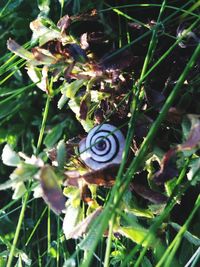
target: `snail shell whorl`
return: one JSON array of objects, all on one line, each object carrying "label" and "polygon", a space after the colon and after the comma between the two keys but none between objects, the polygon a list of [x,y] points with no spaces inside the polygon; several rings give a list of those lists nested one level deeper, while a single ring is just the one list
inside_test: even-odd
[{"label": "snail shell whorl", "polygon": [[103,124],[95,127],[88,133],[87,137],[80,142],[79,147],[80,156],[81,158],[87,166],[94,170],[100,169],[111,164],[120,164],[122,159],[122,154],[124,149],[125,143],[125,139],[121,131],[114,126],[109,124]]}]

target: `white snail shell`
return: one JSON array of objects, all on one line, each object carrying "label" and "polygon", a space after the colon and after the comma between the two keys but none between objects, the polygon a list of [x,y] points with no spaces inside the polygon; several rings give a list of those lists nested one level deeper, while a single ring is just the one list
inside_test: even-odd
[{"label": "white snail shell", "polygon": [[93,127],[95,128],[91,129],[86,138],[82,140],[79,144],[79,150],[81,158],[87,166],[93,170],[97,170],[107,166],[111,164],[120,164],[122,159],[122,155],[125,145],[125,139],[122,133],[119,129],[114,126],[110,124],[104,124]]}]

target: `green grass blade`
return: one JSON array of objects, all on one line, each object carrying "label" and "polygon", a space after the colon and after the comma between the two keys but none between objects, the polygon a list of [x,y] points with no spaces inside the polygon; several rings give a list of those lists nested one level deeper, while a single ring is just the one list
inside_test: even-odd
[{"label": "green grass blade", "polygon": [[20,214],[18,221],[18,224],[17,225],[15,234],[13,242],[9,256],[8,261],[6,267],[12,267],[13,258],[14,256],[16,247],[20,232],[23,220],[25,215],[25,211],[26,209],[27,203],[29,196],[29,191],[27,191],[24,197],[23,202],[22,208]]}]

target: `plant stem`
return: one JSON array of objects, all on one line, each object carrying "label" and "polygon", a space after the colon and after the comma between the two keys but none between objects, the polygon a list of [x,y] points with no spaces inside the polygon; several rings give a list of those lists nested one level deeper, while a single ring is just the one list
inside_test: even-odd
[{"label": "plant stem", "polygon": [[[112,212],[115,212],[117,205],[119,205],[124,193],[128,187],[129,184],[134,174],[138,169],[141,165],[147,152],[148,148],[156,134],[162,122],[165,118],[169,109],[173,103],[179,92],[189,72],[194,65],[196,61],[200,54],[200,45],[198,45],[184,70],[170,95],[168,97],[162,109],[161,110],[159,115],[152,126],[146,138],[142,144],[138,153],[131,163],[128,169],[123,178],[121,183],[116,183],[113,188],[111,197],[101,216],[99,216],[90,231],[94,231],[97,233],[94,242],[91,247],[91,249],[88,253],[87,258],[84,263],[81,264],[82,267],[88,266],[92,258],[93,252],[102,234],[105,230],[108,224],[110,217],[112,207]],[[114,207],[113,205],[113,201],[115,197],[116,192],[119,192],[116,199]],[[119,189],[123,184],[122,190]],[[96,232],[98,228],[98,233]]]},{"label": "plant stem", "polygon": [[169,109],[173,103],[179,92],[190,70],[194,65],[196,61],[200,54],[200,43],[195,50],[193,54],[183,72],[179,78],[173,90],[167,99],[160,112],[160,113],[150,129],[148,134],[146,138],[143,142],[137,155],[133,160],[130,165],[125,175],[126,179],[126,180],[122,181],[125,186],[126,189],[132,177],[139,167],[143,161],[150,144],[153,140],[154,137],[162,122],[166,116]]},{"label": "plant stem", "polygon": [[25,244],[26,247],[29,243],[32,237],[40,224],[43,218],[43,217],[47,210],[47,206],[43,211],[41,215],[40,216],[40,217],[37,222],[30,235],[28,239]]},{"label": "plant stem", "polygon": [[48,94],[47,98],[44,112],[43,117],[42,123],[39,136],[36,150],[36,155],[38,155],[42,142],[43,137],[46,124],[48,114],[49,110],[50,102],[51,98]]},{"label": "plant stem", "polygon": [[18,221],[18,222],[14,238],[13,242],[9,256],[8,261],[6,267],[12,267],[12,263],[15,252],[16,246],[18,240],[21,227],[24,217],[25,213],[26,206],[28,199],[29,195],[29,191],[27,191],[24,197],[23,202],[22,208],[20,214]]},{"label": "plant stem", "polygon": [[117,215],[113,214],[110,222],[109,228],[109,232],[107,240],[106,252],[105,254],[104,267],[109,267],[109,261],[111,249],[112,241],[113,230],[115,218],[116,216]]},{"label": "plant stem", "polygon": [[[182,237],[187,229],[194,215],[199,208],[200,204],[200,195],[199,195],[195,203],[195,205],[191,213],[185,223],[181,228],[178,233],[174,239],[168,247],[164,254],[156,266],[157,267],[166,266],[164,267],[169,267],[172,259],[173,259],[175,253],[182,239]],[[164,261],[166,261],[165,263],[164,265]],[[171,254],[170,252],[171,250]]]},{"label": "plant stem", "polygon": [[[136,92],[135,91],[135,96],[132,102],[131,108],[133,108],[132,115],[129,126],[126,143],[125,146],[125,152],[123,156],[122,164],[120,166],[116,180],[116,181],[120,181],[120,177],[121,177],[125,166],[127,155],[128,157],[129,148],[132,140],[133,132],[133,127],[135,124],[135,120],[138,114],[139,96],[141,89],[141,82],[140,85],[137,89],[137,84],[134,88]],[[142,80],[145,73],[152,58],[156,46],[157,34],[158,27],[155,27],[153,31],[152,30],[152,35],[148,49],[144,62],[139,81],[140,80]],[[109,259],[111,248],[112,242],[112,233],[115,220],[116,216],[114,212],[111,218],[108,237],[107,242],[105,258],[105,264],[104,262],[105,267],[109,267]],[[161,16],[164,10],[165,5],[167,1],[164,0],[160,9],[159,16],[158,14],[157,24],[161,23],[160,22]],[[115,202],[116,204],[118,198],[118,194],[120,194],[120,190],[119,190],[113,200],[115,205]]]},{"label": "plant stem", "polygon": [[50,207],[48,207],[48,211],[47,224],[47,249],[48,253],[50,253],[51,243],[51,218],[50,214],[51,216],[50,211]]},{"label": "plant stem", "polygon": [[60,260],[59,262],[60,256],[60,217],[58,217],[57,220],[57,247],[56,262],[56,266],[59,267],[60,265]]}]

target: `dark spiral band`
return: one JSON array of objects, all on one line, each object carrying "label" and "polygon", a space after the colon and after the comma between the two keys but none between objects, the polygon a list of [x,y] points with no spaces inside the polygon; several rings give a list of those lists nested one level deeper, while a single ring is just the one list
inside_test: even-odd
[{"label": "dark spiral band", "polygon": [[[90,143],[91,147],[90,150],[91,148],[91,150],[94,154],[102,157],[107,155],[110,151],[111,149],[111,145],[112,145],[109,139],[105,139],[105,137],[104,136],[100,136],[94,140],[93,141],[93,137]],[[105,142],[105,143],[107,147],[102,151],[101,150],[97,151],[95,151],[99,149],[93,144],[97,144],[95,143],[99,144],[97,143],[102,141]],[[94,149],[95,147],[96,149],[96,150]],[[94,137],[95,139],[95,136]],[[102,152],[104,153],[101,153]]]},{"label": "dark spiral band", "polygon": [[[96,157],[92,157],[93,160],[97,162],[106,163],[111,161],[115,158],[119,151],[119,142],[115,134],[107,130],[102,130],[95,132],[95,133],[90,140],[90,149],[97,157],[98,155],[98,160]],[[105,140],[109,145],[104,154],[98,154],[94,149],[95,145],[98,141],[95,140],[100,138],[99,137],[94,140],[95,137],[99,132],[100,134],[105,133],[105,135],[101,135],[101,140]],[[114,149],[114,153],[109,154],[111,151],[111,149]],[[114,143],[112,142],[111,138],[114,138]],[[111,157],[108,157],[109,156]]]},{"label": "dark spiral band", "polygon": [[120,164],[125,144],[125,139],[121,131],[114,126],[110,124],[106,123],[107,124],[98,125],[91,129],[88,134],[86,138],[82,140],[79,144],[79,148],[80,156],[83,162],[89,167],[93,170],[97,170],[109,165],[114,164]]}]

